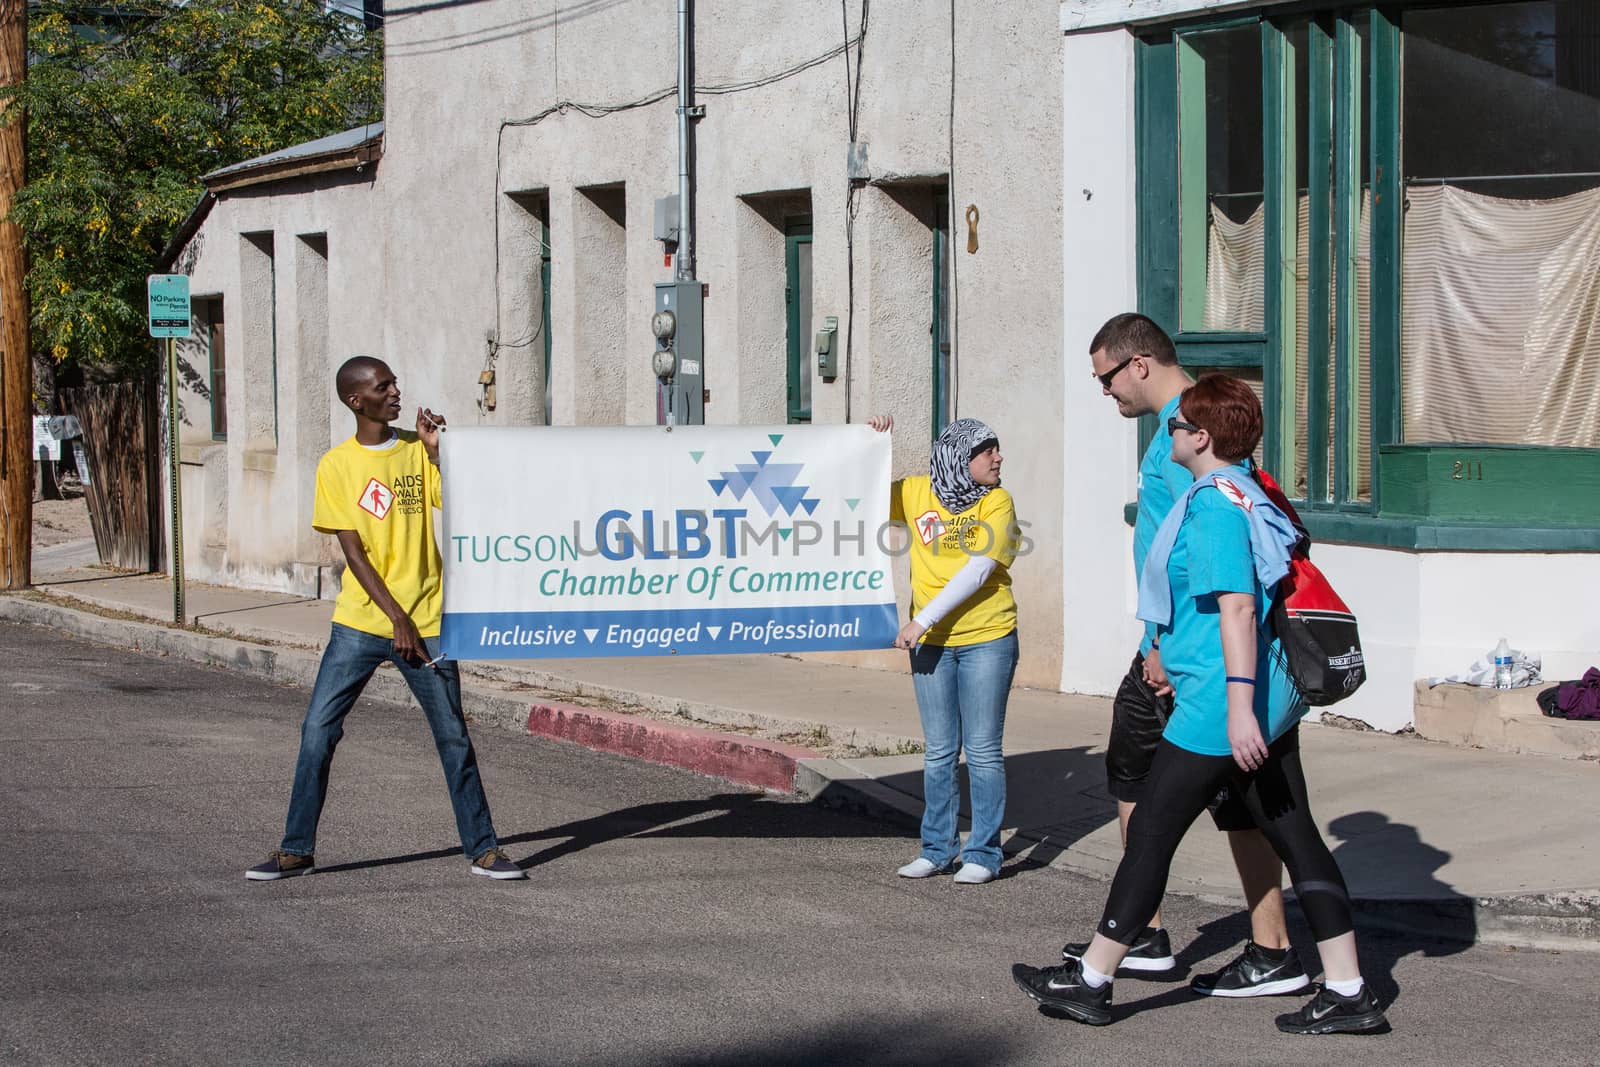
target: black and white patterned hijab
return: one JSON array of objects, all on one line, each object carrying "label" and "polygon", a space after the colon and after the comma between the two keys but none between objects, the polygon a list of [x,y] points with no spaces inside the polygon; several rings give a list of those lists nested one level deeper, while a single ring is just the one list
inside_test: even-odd
[{"label": "black and white patterned hijab", "polygon": [[934,493],[952,517],[971,508],[994,487],[977,484],[971,477],[970,462],[974,455],[999,441],[995,432],[980,420],[963,418],[949,424],[933,444],[931,458],[931,482]]}]

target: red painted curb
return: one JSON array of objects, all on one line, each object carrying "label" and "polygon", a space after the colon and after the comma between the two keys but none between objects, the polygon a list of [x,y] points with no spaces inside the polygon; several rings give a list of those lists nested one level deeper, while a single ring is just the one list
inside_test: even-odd
[{"label": "red painted curb", "polygon": [[817,754],[800,747],[565,704],[543,703],[531,706],[526,726],[528,733],[576,743],[598,750],[617,753],[655,763],[678,767],[738,783],[793,794],[798,760],[814,758]]}]

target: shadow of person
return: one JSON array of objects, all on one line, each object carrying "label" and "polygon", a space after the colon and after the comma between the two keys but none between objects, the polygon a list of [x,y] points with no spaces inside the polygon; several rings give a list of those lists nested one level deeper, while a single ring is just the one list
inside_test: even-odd
[{"label": "shadow of person", "polygon": [[[1360,811],[1337,817],[1328,824],[1329,836],[1340,841],[1331,849],[1355,901],[1363,971],[1381,1001],[1388,1004],[1399,992],[1392,973],[1396,963],[1407,955],[1444,956],[1466,951],[1477,938],[1475,901],[1436,875],[1452,855],[1422,840],[1416,828],[1374,811]],[[1417,933],[1415,929],[1421,919],[1434,934]]]},{"label": "shadow of person", "polygon": [[[1105,790],[1104,752],[1084,746],[1019,753],[1005,757],[1007,797],[1003,829],[1016,832],[1002,846],[1008,861],[1001,872],[1002,879],[1036,866],[1046,866],[1081,839],[1116,820],[1116,803]],[[881,774],[872,779],[876,788],[899,794],[902,803],[898,811],[886,803],[871,803],[846,785],[832,784],[815,797],[815,804],[860,810],[914,832],[919,826],[923,795],[923,777],[919,759],[902,756],[892,766],[905,768]],[[965,762],[957,767],[957,789],[960,800],[958,828],[963,837],[970,831],[970,786]]]}]

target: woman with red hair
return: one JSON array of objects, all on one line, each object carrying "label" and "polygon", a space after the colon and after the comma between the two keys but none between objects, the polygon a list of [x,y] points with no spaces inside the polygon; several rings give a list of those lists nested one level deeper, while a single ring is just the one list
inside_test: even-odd
[{"label": "woman with red hair", "polygon": [[1175,850],[1192,823],[1222,787],[1236,792],[1289,871],[1299,902],[1316,938],[1325,973],[1323,986],[1300,1011],[1277,1017],[1277,1027],[1288,1033],[1366,1032],[1386,1028],[1386,1018],[1360,973],[1349,900],[1344,880],[1310,812],[1298,745],[1298,722],[1308,709],[1288,674],[1278,638],[1260,626],[1298,535],[1291,521],[1267,499],[1251,473],[1249,458],[1261,438],[1263,420],[1260,403],[1244,382],[1213,373],[1183,392],[1177,415],[1169,419],[1174,459],[1196,478],[1154,536],[1140,582],[1139,616],[1158,625],[1164,667],[1174,690],[1174,707],[1152,765],[1146,792],[1128,825],[1126,850],[1113,882],[1098,930],[1082,958],[1045,969],[1015,964],[1013,979],[1031,998],[1080,1022],[1103,1026],[1111,1021],[1111,978],[1162,899]]}]

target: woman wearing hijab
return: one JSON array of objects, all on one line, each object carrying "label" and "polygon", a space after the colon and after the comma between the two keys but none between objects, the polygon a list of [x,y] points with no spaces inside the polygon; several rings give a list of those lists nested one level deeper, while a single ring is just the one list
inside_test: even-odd
[{"label": "woman wearing hijab", "polygon": [[[920,855],[897,871],[902,878],[924,878],[953,871],[956,884],[984,884],[997,876],[1001,865],[1000,833],[1006,794],[1002,739],[1007,700],[1018,657],[1017,620],[1008,567],[1015,558],[1018,529],[1011,495],[999,485],[1002,460],[995,431],[976,419],[962,419],[950,424],[933,444],[929,476],[911,476],[891,486],[891,518],[909,526],[913,616],[896,635],[895,647],[908,650],[925,742],[924,799]],[[965,750],[971,797],[971,828],[964,850],[957,830],[960,799],[956,776],[957,759]],[[892,416],[876,416],[868,424],[881,433],[893,428]]]},{"label": "woman wearing hijab", "polygon": [[1321,988],[1299,1011],[1277,1016],[1276,1027],[1293,1035],[1377,1031],[1388,1026],[1383,1011],[1361,976],[1347,887],[1311,813],[1298,744],[1298,722],[1308,709],[1287,672],[1279,638],[1261,625],[1299,534],[1286,515],[1270,502],[1252,477],[1248,459],[1262,435],[1262,407],[1248,386],[1233,377],[1206,375],[1183,392],[1177,414],[1167,420],[1173,439],[1173,458],[1195,477],[1154,536],[1139,584],[1139,617],[1158,625],[1164,667],[1175,692],[1175,704],[1152,764],[1147,790],[1130,820],[1125,853],[1114,878],[1097,932],[1080,958],[1056,967],[1013,966],[1013,981],[1034,1000],[1077,1021],[1099,1026],[1111,1023],[1112,977],[1161,900],[1174,854],[1185,833],[1221,787],[1236,793],[1289,871],[1301,909],[1311,926],[1325,973]]}]

